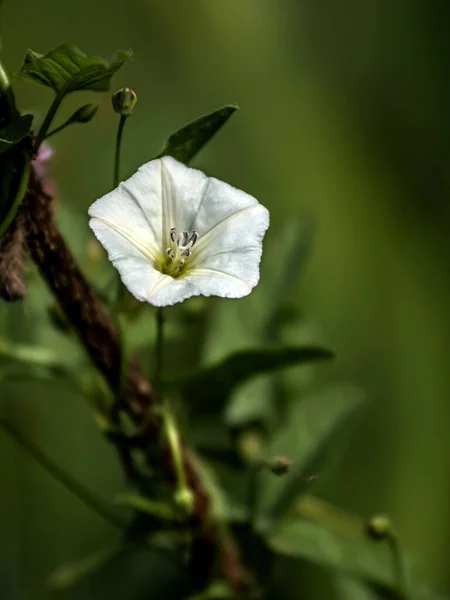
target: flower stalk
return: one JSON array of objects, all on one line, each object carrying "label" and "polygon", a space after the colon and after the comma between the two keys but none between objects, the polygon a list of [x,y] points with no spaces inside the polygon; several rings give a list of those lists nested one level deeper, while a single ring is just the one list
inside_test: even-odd
[{"label": "flower stalk", "polygon": [[50,106],[50,107],[38,132],[35,144],[35,150],[37,151],[44,140],[46,138],[52,123],[63,99],[63,94],[57,94],[54,99]]}]

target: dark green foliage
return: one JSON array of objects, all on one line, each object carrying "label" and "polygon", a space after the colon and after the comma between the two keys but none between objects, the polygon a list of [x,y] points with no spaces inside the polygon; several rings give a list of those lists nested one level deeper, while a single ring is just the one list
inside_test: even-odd
[{"label": "dark green foliage", "polygon": [[0,154],[11,148],[25,137],[29,133],[33,119],[33,115],[27,114],[19,117],[7,126],[0,130]]},{"label": "dark green foliage", "polygon": [[30,50],[26,54],[24,62],[17,76],[23,79],[51,88],[56,94],[63,96],[72,92],[84,90],[103,92],[110,90],[111,78],[125,62],[131,59],[133,53],[129,50],[117,52],[109,63],[100,57],[87,55],[75,46],[70,44],[63,44],[44,55]]},{"label": "dark green foliage", "polygon": [[212,413],[216,414],[222,410],[226,401],[234,389],[247,380],[259,374],[269,372],[298,364],[307,364],[319,361],[333,359],[332,351],[313,346],[301,348],[287,347],[249,350],[238,352],[213,365],[174,382],[173,386],[191,405],[194,410],[202,414]]},{"label": "dark green foliage", "polygon": [[336,384],[291,403],[286,419],[268,445],[267,456],[287,456],[294,462],[291,470],[279,480],[265,473],[262,476],[260,502],[260,527],[264,530],[270,530],[285,516],[297,499],[312,488],[323,483],[327,475],[338,459],[358,419],[365,404],[365,393],[352,385]]},{"label": "dark green foliage", "polygon": [[328,527],[316,521],[297,518],[292,518],[283,522],[268,540],[268,544],[275,552],[292,557],[303,558],[356,576],[372,582],[376,582],[386,587],[397,587],[396,577],[389,545],[385,543],[379,544],[365,537],[363,533],[363,529],[346,532]]},{"label": "dark green foliage", "polygon": [[219,130],[227,121],[230,117],[238,108],[236,105],[227,105],[213,112],[203,116],[189,123],[177,131],[170,135],[162,151],[158,154],[156,158],[164,156],[171,156],[181,162],[186,163],[190,162],[194,157]]}]

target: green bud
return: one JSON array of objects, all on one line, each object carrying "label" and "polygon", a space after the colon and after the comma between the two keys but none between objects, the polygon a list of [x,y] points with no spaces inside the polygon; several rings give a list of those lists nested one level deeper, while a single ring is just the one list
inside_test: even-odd
[{"label": "green bud", "polygon": [[270,471],[276,475],[284,475],[289,471],[292,466],[292,461],[286,457],[276,457],[268,461],[267,465]]},{"label": "green bud", "polygon": [[185,515],[191,515],[194,507],[194,496],[191,490],[186,487],[177,490],[174,499],[177,506],[182,510]]},{"label": "green bud", "polygon": [[92,120],[96,113],[98,109],[98,105],[90,104],[86,104],[77,109],[70,118],[67,122],[67,124],[72,123],[87,123]]},{"label": "green bud", "polygon": [[374,515],[367,521],[366,526],[366,531],[369,536],[370,537],[375,540],[383,540],[392,537],[393,533],[392,524],[388,516],[384,515]]},{"label": "green bud", "polygon": [[134,91],[130,88],[122,88],[115,93],[112,97],[112,105],[115,112],[123,116],[131,116],[137,101],[137,97]]}]

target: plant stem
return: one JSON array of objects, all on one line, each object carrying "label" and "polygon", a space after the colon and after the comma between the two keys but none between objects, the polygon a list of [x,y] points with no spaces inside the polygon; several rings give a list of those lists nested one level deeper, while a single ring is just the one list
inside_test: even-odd
[{"label": "plant stem", "polygon": [[157,396],[157,400],[160,400],[163,368],[164,342],[164,325],[165,319],[164,312],[162,307],[156,307],[156,333],[155,356],[155,363],[154,382],[155,392]]},{"label": "plant stem", "polygon": [[61,94],[57,94],[54,99],[38,132],[36,141],[35,146],[36,150],[37,150],[47,135],[49,129],[53,120],[62,101],[63,97]]},{"label": "plant stem", "polygon": [[118,186],[120,178],[120,166],[121,148],[123,133],[127,117],[126,115],[121,115],[119,121],[116,138],[115,154],[114,171],[113,187],[115,188]]},{"label": "plant stem", "polygon": [[66,123],[64,123],[48,132],[45,136],[45,139],[48,139],[66,128],[68,128],[66,127],[72,123],[64,122]]},{"label": "plant stem", "polygon": [[107,509],[102,502],[95,498],[88,489],[74,479],[65,471],[44,454],[37,445],[26,438],[10,424],[2,420],[0,420],[0,427],[11,437],[50,474],[62,485],[69,491],[106,521],[112,525],[122,529],[124,525],[121,519]]},{"label": "plant stem", "polygon": [[389,544],[391,549],[393,559],[396,578],[399,591],[404,600],[410,600],[409,582],[407,576],[405,563],[398,538],[395,532],[393,532],[386,538]]},{"label": "plant stem", "polygon": [[[119,185],[120,179],[120,170],[121,150],[124,127],[127,119],[127,115],[121,115],[119,121],[116,137],[114,165],[113,182],[113,188],[115,188]],[[117,294],[115,302],[115,307],[118,314],[120,313],[125,295],[125,288],[121,281],[120,275],[117,273]]]}]

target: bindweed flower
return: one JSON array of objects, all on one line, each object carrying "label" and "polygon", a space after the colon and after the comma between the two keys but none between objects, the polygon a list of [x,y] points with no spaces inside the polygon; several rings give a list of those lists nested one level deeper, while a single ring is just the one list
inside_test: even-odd
[{"label": "bindweed flower", "polygon": [[145,164],[129,179],[95,202],[89,210],[91,228],[108,253],[109,258],[118,271],[124,284],[137,299],[158,306],[172,305],[196,295],[236,298],[248,295],[259,279],[259,267],[262,251],[262,241],[269,224],[269,213],[255,198],[225,183],[186,166],[170,157],[164,157]]}]

